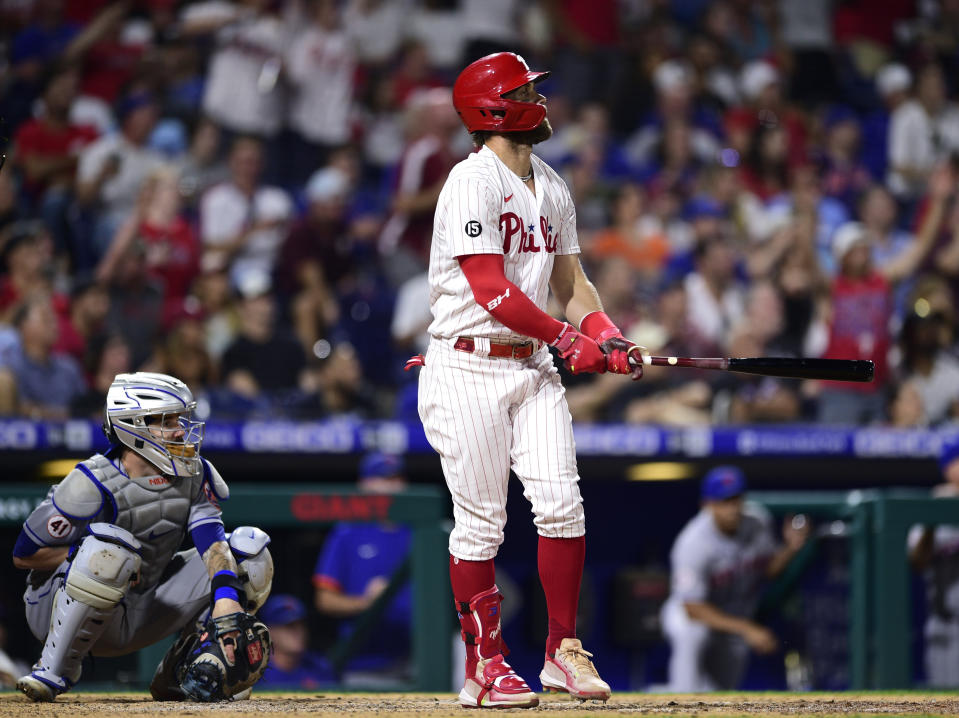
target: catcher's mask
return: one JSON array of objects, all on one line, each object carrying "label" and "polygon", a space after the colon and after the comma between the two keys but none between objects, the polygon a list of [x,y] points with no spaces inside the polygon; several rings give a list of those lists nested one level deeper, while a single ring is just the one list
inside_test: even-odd
[{"label": "catcher's mask", "polygon": [[532,130],[539,126],[546,115],[546,107],[538,103],[504,99],[503,95],[517,89],[530,82],[537,83],[547,78],[551,73],[532,71],[521,56],[511,52],[501,52],[485,56],[467,66],[459,75],[453,87],[453,104],[468,131],[522,132]]},{"label": "catcher's mask", "polygon": [[202,471],[200,452],[204,430],[204,422],[194,419],[196,402],[189,388],[180,380],[168,375],[145,372],[117,375],[108,392],[103,429],[111,443],[121,443],[135,451],[158,468],[162,473],[172,477],[195,476]]}]

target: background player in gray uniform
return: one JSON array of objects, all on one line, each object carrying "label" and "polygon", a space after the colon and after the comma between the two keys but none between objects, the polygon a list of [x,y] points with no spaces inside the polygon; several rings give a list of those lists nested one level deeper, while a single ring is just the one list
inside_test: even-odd
[{"label": "background player in gray uniform", "polygon": [[779,643],[773,633],[752,619],[763,582],[781,572],[808,537],[808,524],[787,520],[783,530],[785,546],[778,548],[769,515],[760,506],[743,501],[746,484],[742,472],[734,466],[714,467],[704,478],[701,487],[702,509],[680,532],[671,551],[671,595],[662,608],[663,627],[672,649],[669,667],[669,688],[676,692],[694,692],[736,688],[742,677],[750,649],[760,653],[772,653]]},{"label": "background player in gray uniform", "polygon": [[[917,570],[923,572],[926,581],[928,613],[924,629],[926,678],[929,685],[938,688],[951,688],[959,686],[959,525],[914,526],[908,536],[910,564]],[[933,488],[933,495],[939,497],[959,497],[959,436],[944,443],[940,455],[940,465],[946,482]]]},{"label": "background player in gray uniform", "polygon": [[[33,634],[46,643],[31,673],[18,680],[18,688],[35,701],[50,701],[80,680],[82,659],[88,654],[112,656],[132,653],[190,625],[210,604],[213,587],[212,618],[255,611],[269,593],[273,570],[266,533],[252,527],[237,528],[226,540],[218,501],[228,498],[228,487],[210,462],[200,457],[204,424],[193,419],[195,402],[189,388],[179,380],[159,373],[118,374],[108,392],[104,428],[113,445],[109,451],[80,462],[27,518],[13,551],[15,566],[30,570],[24,597],[27,620]],[[158,685],[165,697],[184,696],[177,685]],[[187,532],[196,548],[177,552]]]}]

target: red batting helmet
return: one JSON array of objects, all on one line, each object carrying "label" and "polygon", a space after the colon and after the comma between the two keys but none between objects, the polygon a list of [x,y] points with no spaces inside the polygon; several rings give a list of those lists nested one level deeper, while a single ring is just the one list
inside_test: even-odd
[{"label": "red batting helmet", "polygon": [[467,66],[459,75],[453,87],[453,104],[469,133],[480,130],[503,132],[528,131],[536,128],[546,116],[544,105],[505,99],[501,96],[530,82],[538,82],[547,78],[550,72],[531,72],[523,57],[511,52],[500,52],[483,57]]}]

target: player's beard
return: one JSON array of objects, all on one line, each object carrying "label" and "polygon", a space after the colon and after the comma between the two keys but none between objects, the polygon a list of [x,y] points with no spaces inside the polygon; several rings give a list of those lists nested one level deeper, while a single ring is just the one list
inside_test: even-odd
[{"label": "player's beard", "polygon": [[509,137],[515,144],[528,145],[532,146],[545,141],[551,137],[553,131],[548,118],[544,118],[540,124],[534,129],[525,131],[510,133]]}]

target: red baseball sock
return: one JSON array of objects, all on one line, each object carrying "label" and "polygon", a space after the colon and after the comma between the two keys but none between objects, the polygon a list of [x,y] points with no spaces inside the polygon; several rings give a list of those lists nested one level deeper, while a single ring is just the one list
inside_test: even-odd
[{"label": "red baseball sock", "polygon": [[574,538],[551,538],[540,536],[538,542],[538,569],[546,599],[549,619],[548,626],[549,631],[546,646],[546,654],[551,656],[558,648],[563,638],[576,638],[576,618],[585,552],[585,536]]},{"label": "red baseball sock", "polygon": [[[451,585],[458,612],[461,604],[467,604],[477,595],[492,588],[495,583],[495,574],[494,563],[492,559],[481,561],[469,561],[456,558],[450,555],[449,566]],[[479,657],[475,648],[467,646],[466,673],[469,677],[474,674]],[[476,628],[471,626],[473,633]],[[473,621],[469,617],[468,622]]]},{"label": "red baseball sock", "polygon": [[449,565],[451,583],[454,599],[458,603],[468,603],[476,595],[493,587],[495,583],[495,572],[493,559],[482,561],[469,561],[456,558],[451,555]]}]

